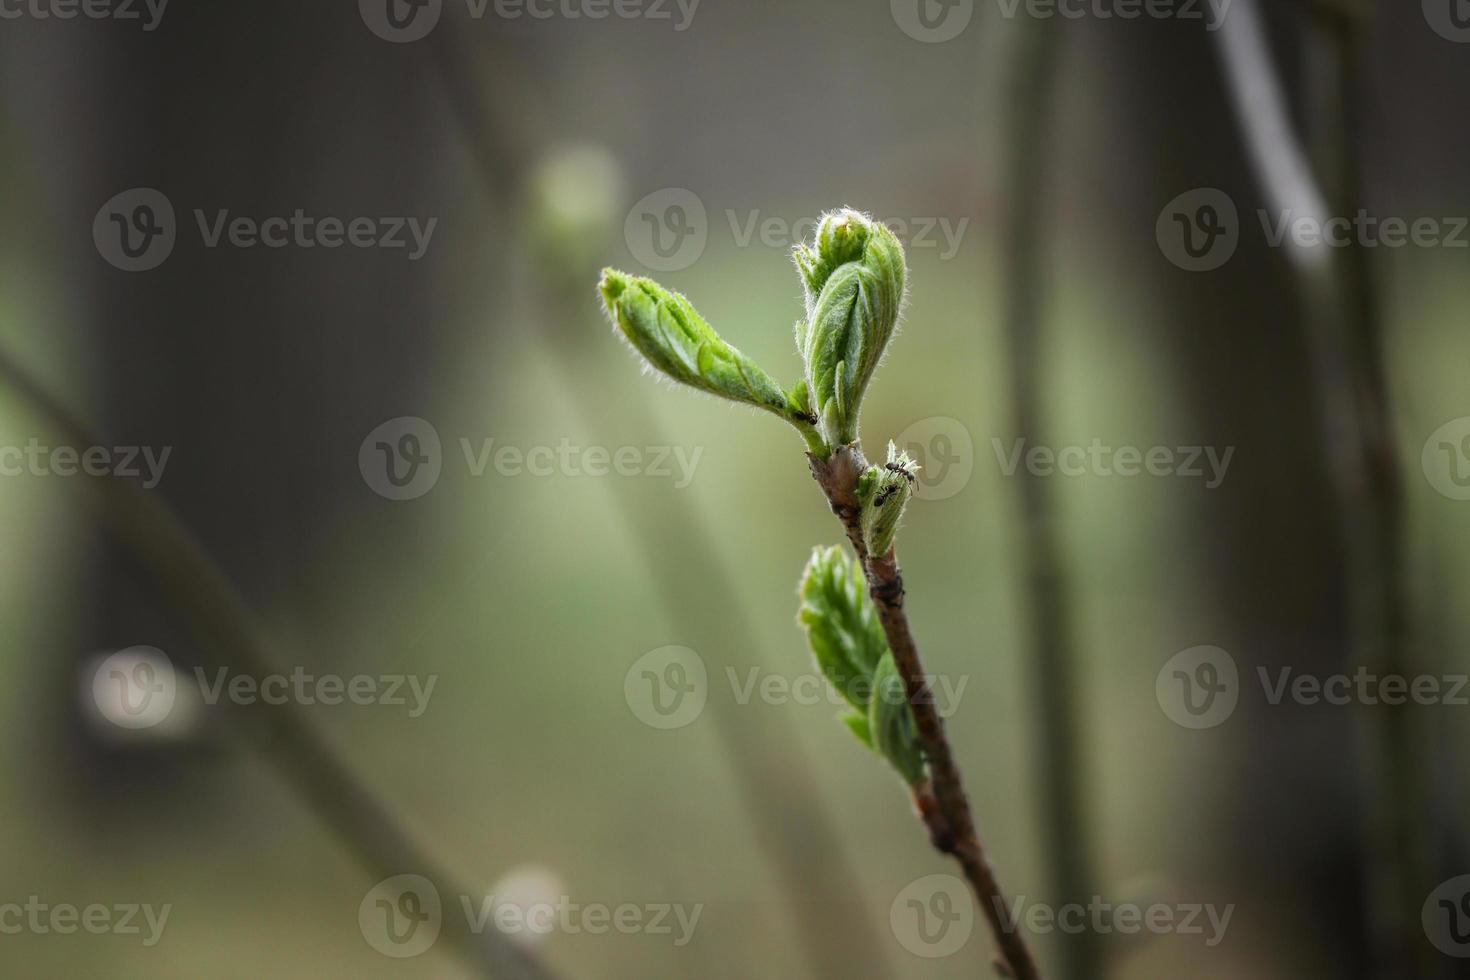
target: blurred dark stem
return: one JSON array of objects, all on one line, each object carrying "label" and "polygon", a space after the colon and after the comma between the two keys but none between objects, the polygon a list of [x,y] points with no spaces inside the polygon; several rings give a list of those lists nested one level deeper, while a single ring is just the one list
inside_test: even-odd
[{"label": "blurred dark stem", "polygon": [[933,698],[904,608],[905,588],[893,548],[885,556],[868,553],[860,521],[860,505],[857,494],[858,478],[869,466],[858,444],[837,448],[826,461],[808,453],[811,471],[865,569],[869,593],[874,602],[898,671],[902,678],[929,773],[929,781],[915,787],[915,802],[935,847],[958,860],[981,908],[1001,956],[1000,973],[1018,980],[1041,980],[1018,923],[1008,919],[1007,902],[978,836],[960,771]]},{"label": "blurred dark stem", "polygon": [[[1388,387],[1383,317],[1373,270],[1365,244],[1354,238],[1335,268],[1356,367],[1360,447],[1365,480],[1362,489],[1366,543],[1362,560],[1366,639],[1360,658],[1377,677],[1410,676],[1407,588],[1404,576],[1405,520],[1399,458]],[[1381,895],[1386,947],[1378,958],[1386,976],[1402,980],[1432,975],[1431,951],[1419,933],[1417,913],[1429,886],[1421,841],[1426,841],[1424,780],[1409,707],[1384,705],[1374,717],[1377,755],[1369,797],[1375,805],[1380,854],[1388,856]],[[1364,46],[1370,32],[1366,5],[1342,1],[1316,5],[1318,41],[1326,46],[1319,63],[1322,81],[1317,96],[1327,103],[1308,117],[1326,122],[1320,141],[1323,174],[1333,214],[1350,215],[1368,204],[1364,173],[1363,104],[1366,96]]]},{"label": "blurred dark stem", "polygon": [[[1073,645],[1070,601],[1049,482],[1023,466],[1016,477],[1021,511],[1020,559],[1023,564],[1028,647],[1022,660],[1029,665],[1042,825],[1050,888],[1056,904],[1089,901],[1095,883],[1084,812],[1077,690],[1078,664]],[[1010,75],[1003,94],[1007,123],[1004,130],[1002,259],[1003,321],[1008,364],[1007,379],[1011,432],[1031,445],[1041,434],[1041,340],[1047,284],[1047,187],[1052,175],[1048,165],[1056,109],[1061,35],[1056,18],[1021,18],[1007,26],[1012,40]],[[1099,935],[1089,929],[1059,942],[1061,975],[1068,980],[1092,980],[1103,975]]]},{"label": "blurred dark stem", "polygon": [[[863,893],[831,817],[807,774],[816,771],[802,749],[800,736],[780,712],[767,712],[760,718],[736,719],[727,700],[711,697],[707,708],[757,841],[774,866],[790,899],[799,939],[814,977],[880,977],[887,974],[886,957],[867,917]],[[701,519],[679,495],[652,498],[627,481],[611,481],[618,513],[658,586],[656,591],[676,628],[683,636],[719,635],[722,649],[755,655],[761,646],[747,625],[751,618],[739,603],[734,579]],[[584,428],[594,428],[614,396],[607,391],[605,362],[578,356],[589,347],[575,333],[605,330],[596,310],[593,278],[558,277],[562,265],[555,256],[543,256],[530,276],[538,307],[547,311],[545,331],[573,333],[538,346],[553,362],[563,395]],[[531,165],[496,138],[495,120],[466,50],[446,35],[435,54],[447,98],[486,191],[505,213],[513,210]],[[619,401],[618,413],[648,444],[670,444],[656,416],[635,399]],[[657,546],[666,539],[680,542],[682,559],[676,566]]]},{"label": "blurred dark stem", "polygon": [[[1403,567],[1404,527],[1401,479],[1389,399],[1381,313],[1369,256],[1358,239],[1343,248],[1295,246],[1288,236],[1287,255],[1304,299],[1325,444],[1334,484],[1353,609],[1354,660],[1379,677],[1408,676],[1408,621]],[[1254,0],[1239,0],[1219,34],[1223,61],[1240,124],[1268,202],[1276,209],[1325,220],[1329,216],[1350,217],[1366,205],[1361,115],[1366,11],[1348,0],[1311,3],[1308,29],[1309,101],[1305,117],[1310,120],[1314,160],[1289,122],[1286,98]],[[1421,851],[1424,790],[1408,708],[1379,705],[1368,722],[1369,777],[1362,794],[1372,827],[1365,857],[1370,908],[1365,911],[1376,976],[1396,980],[1430,976],[1434,968],[1418,930],[1418,912],[1428,875]]]},{"label": "blurred dark stem", "polygon": [[[266,705],[263,701],[250,706],[220,704],[230,730],[281,774],[287,783],[371,875],[379,878],[413,872],[427,878],[456,905],[459,896],[471,894],[423,851],[385,801],[374,795],[295,704]],[[190,622],[198,637],[198,665],[207,669],[223,667],[260,677],[281,673],[263,627],[220,567],[156,492],[122,479],[90,478],[85,481],[100,517],[157,579],[165,595]],[[444,934],[467,963],[496,980],[551,980],[553,975],[537,960],[491,927],[475,934],[464,915],[443,915]],[[81,452],[88,446],[112,445],[92,432],[7,352],[0,351],[0,381],[15,390],[45,422]]]}]

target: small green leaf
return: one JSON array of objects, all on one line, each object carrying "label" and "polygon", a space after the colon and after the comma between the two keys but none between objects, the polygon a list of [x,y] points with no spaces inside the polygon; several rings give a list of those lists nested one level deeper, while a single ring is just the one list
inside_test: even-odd
[{"label": "small green leaf", "polygon": [[887,646],[875,609],[867,595],[864,577],[856,562],[838,546],[815,549],[805,569],[799,590],[802,601],[798,619],[806,628],[809,644],[820,669],[829,682],[854,708],[866,712],[871,696],[873,674]]},{"label": "small green leaf", "polygon": [[890,653],[885,652],[875,671],[872,699],[869,708],[868,725],[872,744],[898,771],[911,787],[924,778],[924,760],[905,686]]},{"label": "small green leaf", "polygon": [[790,411],[785,392],[766,372],[717,334],[682,295],[666,289],[650,279],[629,276],[610,269],[605,270],[599,287],[610,319],[619,332],[652,367],[674,380],[721,397],[759,407],[789,419]]},{"label": "small green leaf", "polygon": [[732,401],[744,403],[772,412],[794,425],[806,440],[810,450],[824,459],[829,453],[819,433],[803,386],[800,404],[793,401],[797,390],[789,397],[763,369],[716,333],[684,297],[648,279],[605,268],[599,288],[607,314],[616,330],[643,358],[650,367],[673,380]]}]

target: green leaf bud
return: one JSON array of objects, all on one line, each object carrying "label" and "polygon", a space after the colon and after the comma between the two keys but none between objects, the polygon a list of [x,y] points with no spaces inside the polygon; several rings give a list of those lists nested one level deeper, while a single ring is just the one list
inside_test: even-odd
[{"label": "green leaf bud", "polygon": [[807,307],[806,320],[797,327],[798,344],[802,351],[813,408],[823,438],[831,446],[849,444],[857,440],[859,411],[865,391],[897,326],[903,303],[906,269],[901,243],[886,226],[856,211],[846,209],[823,216],[812,245],[798,245],[793,256],[803,283]]},{"label": "green leaf bud", "polygon": [[871,467],[859,477],[858,496],[861,509],[860,520],[865,545],[870,555],[883,558],[892,549],[897,530],[906,507],[914,492],[915,478],[920,465],[906,452],[899,452],[891,440],[888,445],[886,463],[881,467]]}]

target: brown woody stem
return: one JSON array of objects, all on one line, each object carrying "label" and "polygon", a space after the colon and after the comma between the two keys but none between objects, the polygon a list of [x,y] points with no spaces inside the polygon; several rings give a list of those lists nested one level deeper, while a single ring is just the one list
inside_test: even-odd
[{"label": "brown woody stem", "polygon": [[935,848],[956,858],[975,894],[1001,954],[1002,974],[1021,980],[1041,980],[1039,972],[1016,923],[1007,920],[1007,904],[977,834],[960,772],[935,704],[903,606],[905,593],[901,573],[893,550],[882,556],[868,554],[860,524],[860,505],[856,493],[858,478],[868,465],[858,443],[837,447],[826,460],[809,454],[811,470],[865,568],[868,587],[896,665],[904,684],[931,779],[915,787],[915,801]]}]

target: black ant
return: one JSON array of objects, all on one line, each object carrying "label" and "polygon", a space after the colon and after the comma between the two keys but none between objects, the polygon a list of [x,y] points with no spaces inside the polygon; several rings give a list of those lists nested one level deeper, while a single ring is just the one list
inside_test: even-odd
[{"label": "black ant", "polygon": [[873,501],[874,508],[881,508],[886,502],[898,489],[896,485],[890,485],[883,488],[876,496]]},{"label": "black ant", "polygon": [[915,475],[903,466],[897,463],[891,462],[885,464],[885,470],[902,474],[911,485],[915,482]]}]

